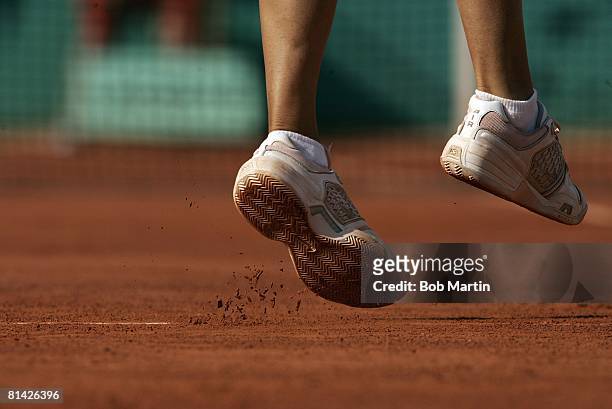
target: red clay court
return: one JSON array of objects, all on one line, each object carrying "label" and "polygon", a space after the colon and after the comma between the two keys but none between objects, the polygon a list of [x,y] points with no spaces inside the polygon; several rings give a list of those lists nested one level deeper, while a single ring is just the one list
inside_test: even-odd
[{"label": "red clay court", "polygon": [[[63,403],[48,406],[73,409],[174,408],[239,409],[416,408],[601,409],[612,403],[612,305],[578,301],[573,304],[400,304],[378,309],[357,309],[327,302],[309,292],[297,276],[285,246],[263,238],[235,209],[231,191],[238,171],[267,133],[266,81],[260,20],[263,13],[264,27],[304,33],[325,29],[323,12],[294,12],[308,1],[196,0],[38,0],[0,1],[0,409],[47,406],[2,403],[7,389],[63,389]],[[487,54],[505,54],[509,61],[499,64],[498,57],[483,59],[521,78],[505,78],[510,85],[533,88],[563,129],[559,137],[574,180],[588,197],[589,212],[578,227],[556,223],[446,176],[438,161],[444,145],[466,113],[466,106],[477,85],[456,1],[350,0],[338,2],[318,81],[317,118],[323,144],[333,142],[332,165],[367,223],[388,243],[612,243],[612,52],[612,1],[528,0],[519,14],[519,2],[460,1],[483,13],[469,27],[485,29]],[[298,68],[319,53],[306,51],[322,33],[298,41],[283,33],[269,36],[266,50],[279,51],[280,64],[266,60],[283,81],[297,73],[288,96],[310,97],[313,68]],[[545,269],[531,263],[551,288],[574,272],[568,259],[559,257]],[[538,166],[539,177],[565,170],[555,141],[553,157]],[[524,60],[518,20],[502,21],[523,14],[530,63]],[[288,91],[282,82],[268,78],[268,90]],[[278,6],[279,12],[260,13],[260,2]],[[289,124],[282,129],[299,131],[303,127]],[[526,71],[533,76],[533,87],[527,86]],[[277,105],[294,107],[292,98]],[[316,22],[298,22],[309,14]]]},{"label": "red clay court", "polygon": [[[612,375],[612,308],[608,305],[507,305],[405,304],[374,310],[360,310],[327,303],[306,292],[293,270],[284,246],[262,238],[242,220],[232,203],[231,190],[235,170],[249,154],[247,149],[171,150],[89,146],[75,149],[22,144],[0,160],[3,226],[0,232],[1,270],[0,385],[15,387],[63,387],[65,407],[167,407],[249,408],[410,406],[439,408],[487,406],[502,407],[602,408],[609,404]],[[375,180],[388,174],[389,159],[397,149],[414,152],[414,143],[389,142],[389,155],[375,155],[372,178],[363,179],[364,172],[353,166],[355,155],[368,155],[368,144],[340,140],[335,147],[335,164],[364,216],[388,242],[516,241],[610,241],[612,237],[612,196],[607,183],[596,180],[582,184],[593,205],[582,226],[569,227],[554,223],[448,178],[437,168],[435,146],[421,145],[422,160],[407,161],[398,176],[402,187],[390,190]],[[576,180],[589,174],[589,167],[576,157]],[[480,223],[471,223],[478,214]]]}]

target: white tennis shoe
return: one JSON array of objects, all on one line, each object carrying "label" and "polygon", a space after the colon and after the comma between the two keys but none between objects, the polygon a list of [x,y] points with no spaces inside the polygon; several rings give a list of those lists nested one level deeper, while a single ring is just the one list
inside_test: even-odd
[{"label": "white tennis shoe", "polygon": [[532,132],[527,134],[514,127],[508,119],[501,103],[497,101],[483,101],[474,96],[470,101],[467,115],[455,134],[448,141],[442,153],[440,160],[442,167],[449,175],[524,207],[536,213],[562,223],[573,225],[580,223],[586,214],[588,206],[585,196],[572,181],[564,157],[558,136],[560,129],[558,125],[547,113],[542,104],[538,103],[539,111],[536,129]]},{"label": "white tennis shoe", "polygon": [[347,195],[340,180],[334,171],[307,160],[286,135],[279,135],[273,138],[266,139],[239,171],[233,191],[234,202],[241,213],[260,233],[269,238],[286,244],[298,274],[309,289],[325,299],[353,306],[377,306],[363,304],[361,294],[361,279],[362,263],[371,258],[386,256],[385,245],[368,226]]}]

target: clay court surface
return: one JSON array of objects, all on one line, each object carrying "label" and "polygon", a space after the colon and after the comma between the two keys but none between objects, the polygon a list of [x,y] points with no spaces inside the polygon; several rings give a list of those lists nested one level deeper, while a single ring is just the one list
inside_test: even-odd
[{"label": "clay court surface", "polygon": [[[399,305],[377,310],[358,310],[324,302],[304,291],[283,246],[261,238],[235,211],[230,197],[234,171],[248,155],[247,150],[197,151],[144,151],[121,148],[58,148],[53,151],[14,147],[0,159],[0,387],[63,387],[66,408],[173,408],[414,407],[441,408],[495,407],[516,408],[608,408],[612,397],[612,307],[608,305]],[[575,172],[593,206],[581,227],[567,227],[550,222],[448,178],[437,167],[434,149],[430,161],[400,161],[377,153],[367,179],[354,157],[368,154],[367,146],[345,150],[340,142],[336,164],[362,214],[389,242],[534,242],[551,241],[584,242],[612,240],[612,193],[607,182],[592,176],[586,165]],[[390,169],[400,169],[393,184]]]}]

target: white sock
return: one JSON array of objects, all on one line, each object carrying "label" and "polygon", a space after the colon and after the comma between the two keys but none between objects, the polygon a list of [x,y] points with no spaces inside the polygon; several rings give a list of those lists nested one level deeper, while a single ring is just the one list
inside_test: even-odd
[{"label": "white sock", "polygon": [[266,146],[276,140],[287,138],[290,140],[296,149],[300,150],[306,159],[315,163],[323,167],[328,167],[329,165],[325,147],[315,140],[308,137],[292,131],[277,130],[269,133],[268,136],[261,146]]},{"label": "white sock", "polygon": [[538,114],[538,95],[536,90],[534,89],[531,97],[527,101],[516,100],[512,100],[496,96],[486,92],[478,90],[475,91],[475,95],[481,100],[486,101],[499,101],[503,105],[512,124],[519,129],[525,132],[532,132],[536,127],[536,121]]}]

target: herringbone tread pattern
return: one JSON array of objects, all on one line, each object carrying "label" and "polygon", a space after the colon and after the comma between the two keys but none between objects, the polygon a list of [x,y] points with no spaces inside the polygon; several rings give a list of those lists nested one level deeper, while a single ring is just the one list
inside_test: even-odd
[{"label": "herringbone tread pattern", "polygon": [[308,288],[318,295],[328,300],[352,306],[361,306],[361,264],[362,250],[369,251],[371,244],[360,238],[350,235],[340,239],[331,238],[316,234],[310,227],[305,207],[292,189],[281,181],[262,173],[250,173],[237,182],[234,193],[234,201],[239,211],[259,232],[271,239],[285,243],[288,247],[298,275]]}]

